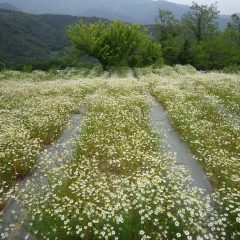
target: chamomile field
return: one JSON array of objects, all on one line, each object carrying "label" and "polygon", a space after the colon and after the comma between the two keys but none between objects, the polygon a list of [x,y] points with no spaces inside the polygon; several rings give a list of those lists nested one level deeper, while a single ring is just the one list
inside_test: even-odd
[{"label": "chamomile field", "polygon": [[[240,240],[240,75],[216,73],[200,73],[190,66],[177,66],[173,67],[132,69],[114,69],[104,73],[96,67],[91,70],[79,70],[69,69],[52,73],[37,72],[27,73],[12,71],[4,71],[0,73],[0,233],[1,239],[71,240],[86,239],[142,240],[147,239],[172,240],[211,239]],[[204,179],[212,187],[209,189],[200,188],[198,183]],[[169,123],[172,129],[164,129],[162,121]],[[178,163],[179,154],[184,163]],[[158,132],[154,126],[159,126]]]}]

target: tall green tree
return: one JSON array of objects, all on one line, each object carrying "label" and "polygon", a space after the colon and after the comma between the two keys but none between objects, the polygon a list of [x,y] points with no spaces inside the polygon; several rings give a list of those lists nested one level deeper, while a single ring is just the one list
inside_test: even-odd
[{"label": "tall green tree", "polygon": [[163,54],[165,62],[166,63],[170,65],[173,65],[179,63],[179,57],[180,51],[181,51],[179,42],[177,42],[177,39],[173,37],[169,37],[166,42],[164,46],[163,44]]},{"label": "tall green tree", "polygon": [[232,34],[232,36],[239,46],[240,48],[240,18],[237,14],[233,14],[231,17],[231,22],[229,23],[228,24],[227,30]]},{"label": "tall green tree", "polygon": [[156,22],[155,27],[156,25],[157,34],[157,38],[161,45],[163,49],[163,55],[165,62],[166,63],[171,65],[177,63],[178,61],[178,57],[180,50],[180,49],[179,45],[177,41],[177,37],[179,34],[180,28],[180,24],[178,20],[176,20],[172,12],[171,11],[163,10],[159,9],[158,15],[155,20]]},{"label": "tall green tree", "polygon": [[[120,65],[124,65],[135,64],[145,63],[146,64],[152,64],[158,59],[162,59],[162,53],[160,44],[148,37],[146,31],[143,31],[139,25],[131,24],[126,24],[119,21],[114,21],[110,23],[102,22],[98,22],[94,24],[87,24],[83,22],[83,21],[73,26],[69,27],[68,32],[69,37],[79,51],[83,53],[93,57],[99,60],[102,65],[104,70],[108,70],[112,66]],[[148,59],[146,62],[142,56],[148,54]],[[136,61],[131,61],[132,57],[138,60]]]},{"label": "tall green tree", "polygon": [[216,20],[219,15],[219,11],[217,5],[215,4],[211,4],[210,6],[206,5],[200,5],[195,2],[193,2],[192,7],[191,5],[190,11],[183,16],[182,21],[186,28],[189,29],[190,33],[191,33],[192,37],[198,41],[202,41],[204,40],[215,33],[218,27],[217,26]]},{"label": "tall green tree", "polygon": [[193,64],[193,59],[192,59],[193,57],[191,51],[191,44],[192,44],[190,40],[187,38],[185,38],[183,42],[182,46],[179,53],[178,59],[179,63],[184,64],[184,65],[187,64]]},{"label": "tall green tree", "polygon": [[168,40],[169,37],[174,37],[178,35],[179,29],[178,24],[179,26],[179,21],[174,18],[173,12],[159,9],[158,15],[155,19],[156,25],[156,29],[158,30],[158,34],[157,34],[159,42],[163,42],[167,40]]},{"label": "tall green tree", "polygon": [[209,53],[208,53],[206,48],[205,43],[204,41],[200,41],[198,42],[196,41],[191,45],[190,50],[191,60],[191,64],[198,69],[205,70],[209,68]]},{"label": "tall green tree", "polygon": [[[132,67],[137,66],[141,67],[153,64],[158,65],[162,65],[163,63],[162,52],[162,48],[158,41],[157,41],[154,39],[149,39],[149,37],[146,33],[145,35],[143,35],[141,39],[138,51],[137,50],[134,56],[133,56],[135,59],[135,64],[129,64],[131,63],[127,64]],[[129,57],[130,61],[131,61],[132,57]]]}]

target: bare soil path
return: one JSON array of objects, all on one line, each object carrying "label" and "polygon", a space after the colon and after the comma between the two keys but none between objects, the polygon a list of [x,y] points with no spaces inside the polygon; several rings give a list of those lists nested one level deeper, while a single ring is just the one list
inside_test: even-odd
[{"label": "bare soil path", "polygon": [[163,147],[162,151],[167,152],[171,152],[176,154],[176,160],[175,164],[184,166],[189,172],[192,178],[192,186],[200,188],[204,190],[202,194],[203,197],[212,193],[213,189],[207,175],[203,169],[201,165],[194,156],[187,144],[183,141],[172,126],[168,114],[164,109],[161,104],[154,100],[154,101],[151,113],[151,123],[155,131],[160,135],[162,141]]},{"label": "bare soil path", "polygon": [[[31,183],[38,182],[38,184],[32,184],[37,186],[38,185],[50,187],[48,181],[47,175],[47,171],[56,167],[59,165],[63,164],[63,162],[72,158],[74,147],[74,143],[79,135],[83,127],[83,118],[86,111],[86,107],[82,107],[80,112],[73,115],[64,129],[59,139],[53,143],[48,147],[39,155],[38,162],[34,170],[24,180],[19,183],[19,190],[15,198],[10,201],[5,207],[3,211],[0,215],[0,238],[3,239],[3,234],[7,232],[9,233],[9,237],[6,239],[25,239],[25,237],[29,235],[28,239],[35,239],[33,236],[23,230],[21,226],[25,220],[26,214],[24,210],[19,203],[17,199],[21,196],[21,192]],[[41,191],[41,189],[35,189],[32,191]]]}]

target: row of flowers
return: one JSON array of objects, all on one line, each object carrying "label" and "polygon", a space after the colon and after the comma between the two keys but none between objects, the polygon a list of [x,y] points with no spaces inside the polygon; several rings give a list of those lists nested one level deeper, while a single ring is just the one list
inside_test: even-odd
[{"label": "row of flowers", "polygon": [[[26,218],[21,219],[17,225],[8,226],[1,235],[1,239],[9,239],[11,235],[19,227],[24,228],[26,232],[25,240],[33,235],[38,239],[160,239],[238,239],[240,222],[239,173],[239,126],[228,119],[228,114],[221,114],[208,96],[209,91],[206,87],[208,76],[186,75],[195,72],[193,68],[177,66],[169,69],[156,70],[148,68],[134,70],[138,80],[127,73],[124,79],[114,75],[110,78],[83,79],[75,76],[75,80],[57,80],[32,82],[32,80],[4,81],[0,83],[1,98],[0,105],[0,129],[0,159],[4,164],[0,167],[1,194],[21,176],[22,169],[30,170],[36,161],[36,157],[44,145],[49,143],[57,137],[73,112],[78,110],[85,98],[89,109],[84,119],[84,127],[78,139],[71,139],[74,149],[74,154],[71,160],[59,157],[57,165],[51,165],[51,153],[42,162],[40,178],[31,180],[16,198],[26,211]],[[185,168],[174,164],[174,153],[161,153],[161,140],[151,128],[149,113],[152,105],[147,89],[159,100],[168,111],[176,128],[195,153],[209,175],[215,188],[214,194],[201,199],[201,189],[191,188],[191,180]],[[92,92],[96,93],[87,98],[85,96]]]},{"label": "row of flowers", "polygon": [[[149,113],[151,106],[150,96],[144,93],[144,86],[136,80],[131,78],[124,79],[112,78],[104,83],[89,102],[89,109],[84,121],[84,129],[77,141],[73,143],[75,148],[73,160],[51,170],[44,171],[49,180],[49,185],[42,185],[36,181],[28,186],[25,190],[20,200],[29,213],[26,225],[28,230],[39,239],[175,239],[216,239],[225,235],[224,225],[211,205],[211,199],[207,196],[205,200],[200,198],[200,189],[192,188],[190,178],[185,168],[174,165],[174,158],[172,153],[164,154],[160,152],[160,139],[152,130],[150,124]],[[36,189],[42,190],[37,192]]]},{"label": "row of flowers", "polygon": [[64,126],[72,114],[81,104],[84,98],[88,93],[93,91],[97,87],[90,81],[84,81],[80,82],[74,81],[45,81],[34,83],[28,80],[21,80],[15,79],[15,81],[4,81],[0,82],[0,210],[7,198],[6,192],[9,188],[13,187],[18,180],[24,178],[35,164],[39,153],[43,148],[54,140],[61,132]]},{"label": "row of flowers", "polygon": [[[238,239],[240,235],[240,224],[239,220],[240,212],[240,175],[239,171],[240,163],[240,124],[236,121],[232,121],[232,116],[230,110],[237,112],[238,106],[240,80],[238,76],[228,76],[223,74],[209,73],[211,74],[197,75],[179,76],[175,78],[152,76],[148,79],[150,92],[161,102],[170,115],[173,124],[181,136],[189,145],[204,168],[211,179],[215,189],[215,191],[212,197],[215,202],[215,206],[218,210],[226,230],[226,239]],[[224,96],[219,94],[220,88],[222,93],[227,92],[230,94]],[[214,101],[213,99],[218,97],[222,100]],[[228,98],[229,95],[237,97]],[[231,92],[229,89],[231,85]]]}]

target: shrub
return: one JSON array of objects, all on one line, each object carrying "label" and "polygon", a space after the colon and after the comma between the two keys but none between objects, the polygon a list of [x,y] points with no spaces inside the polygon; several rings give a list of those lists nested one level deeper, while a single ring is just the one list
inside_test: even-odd
[{"label": "shrub", "polygon": [[27,73],[31,73],[33,70],[32,64],[26,64],[24,65],[23,66],[22,71]]},{"label": "shrub", "polygon": [[239,74],[240,72],[240,65],[234,64],[236,65],[231,65],[224,68],[223,71],[225,73],[235,73]]}]

